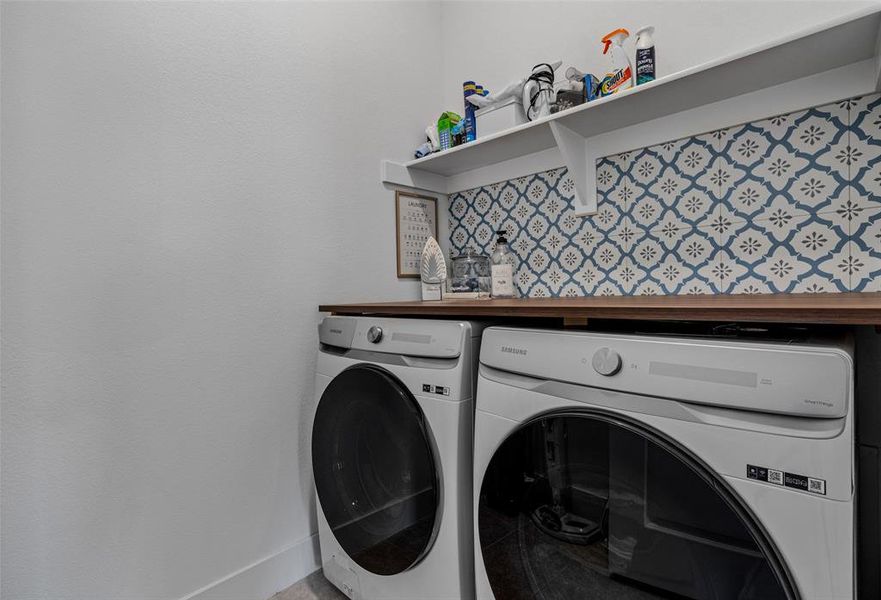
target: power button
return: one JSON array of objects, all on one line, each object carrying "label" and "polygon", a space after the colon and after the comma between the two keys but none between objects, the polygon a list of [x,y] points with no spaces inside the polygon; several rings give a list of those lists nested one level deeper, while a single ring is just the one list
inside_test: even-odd
[{"label": "power button", "polygon": [[620,371],[622,364],[621,356],[617,352],[606,347],[597,350],[592,357],[592,366],[597,373],[604,376],[610,376],[614,375]]},{"label": "power button", "polygon": [[377,326],[371,326],[367,332],[367,338],[369,342],[374,344],[379,343],[382,339],[383,335],[383,331],[381,327]]}]

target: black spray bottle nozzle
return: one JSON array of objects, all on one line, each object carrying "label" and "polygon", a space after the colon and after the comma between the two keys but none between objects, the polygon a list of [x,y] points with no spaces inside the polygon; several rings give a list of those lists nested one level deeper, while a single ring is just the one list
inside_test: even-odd
[{"label": "black spray bottle nozzle", "polygon": [[498,235],[497,243],[502,244],[506,244],[508,243],[507,236],[507,230],[501,229],[496,231],[497,237]]}]

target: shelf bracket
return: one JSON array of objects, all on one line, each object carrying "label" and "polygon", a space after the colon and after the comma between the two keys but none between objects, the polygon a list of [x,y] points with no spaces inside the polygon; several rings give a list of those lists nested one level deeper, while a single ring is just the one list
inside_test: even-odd
[{"label": "shelf bracket", "polygon": [[880,26],[876,37],[875,50],[875,55],[874,59],[875,67],[875,91],[881,91],[881,28]]},{"label": "shelf bracket", "polygon": [[591,215],[597,213],[596,186],[596,163],[595,159],[588,150],[588,145],[585,137],[558,122],[551,121],[549,125],[569,174],[575,186],[575,195],[574,202],[576,215],[581,216]]},{"label": "shelf bracket", "polygon": [[381,163],[381,182],[386,183],[447,195],[448,191],[448,180],[444,176],[414,168],[408,168],[400,163],[384,159]]}]

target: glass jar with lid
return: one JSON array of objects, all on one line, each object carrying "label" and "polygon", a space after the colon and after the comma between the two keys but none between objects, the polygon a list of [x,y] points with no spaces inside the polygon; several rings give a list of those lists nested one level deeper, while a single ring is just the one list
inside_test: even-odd
[{"label": "glass jar with lid", "polygon": [[469,247],[460,255],[452,259],[451,292],[474,292],[489,293],[491,285],[490,268],[490,262],[489,257],[478,254],[474,248]]}]

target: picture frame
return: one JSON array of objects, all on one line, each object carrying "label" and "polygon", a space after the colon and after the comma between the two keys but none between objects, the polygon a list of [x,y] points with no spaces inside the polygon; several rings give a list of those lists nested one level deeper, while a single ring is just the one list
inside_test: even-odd
[{"label": "picture frame", "polygon": [[397,278],[420,278],[420,266],[422,250],[429,235],[437,240],[438,234],[438,197],[427,196],[405,191],[399,190],[395,192],[396,246]]}]

